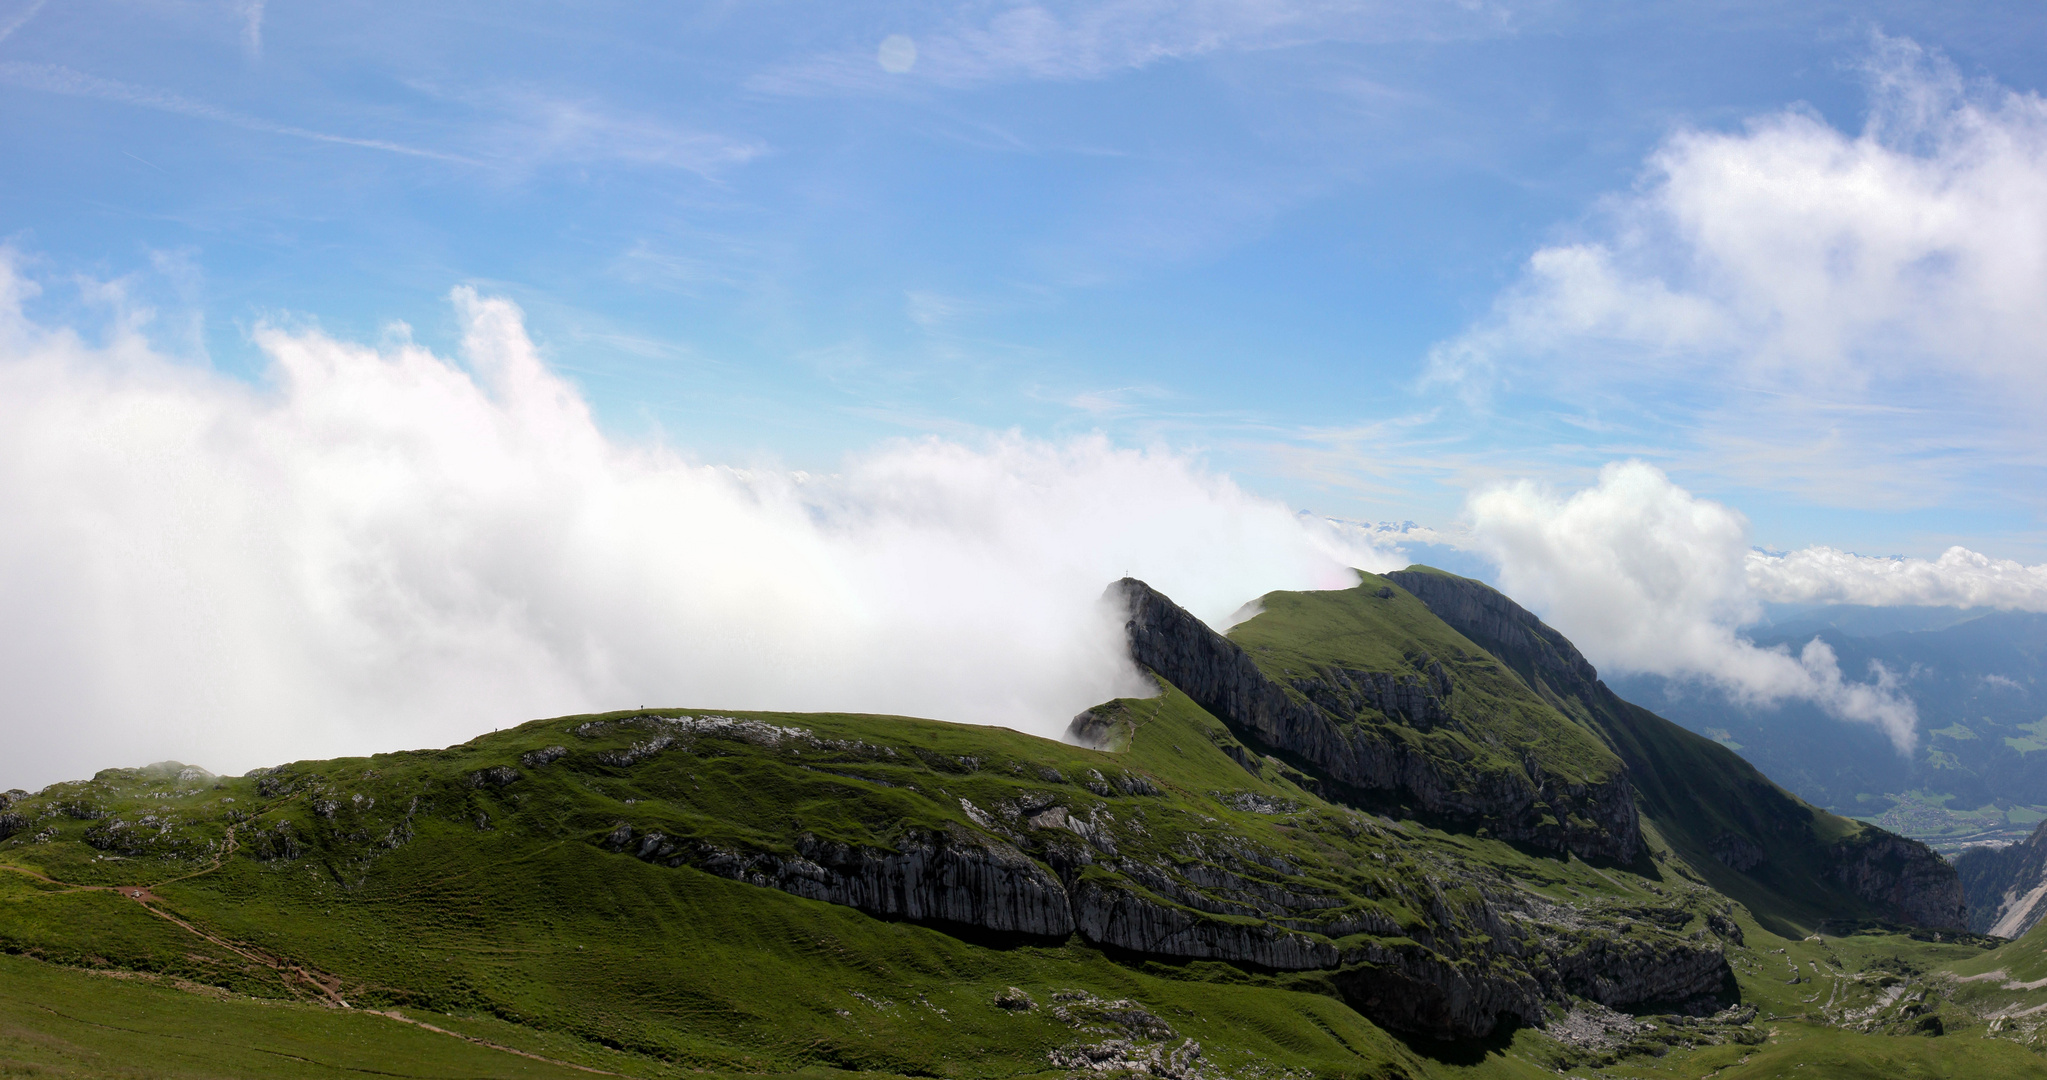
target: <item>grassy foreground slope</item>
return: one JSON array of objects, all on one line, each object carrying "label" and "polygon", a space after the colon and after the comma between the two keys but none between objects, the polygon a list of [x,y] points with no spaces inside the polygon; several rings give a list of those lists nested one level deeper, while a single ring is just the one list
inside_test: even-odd
[{"label": "grassy foreground slope", "polygon": [[[1942,968],[1981,959],[1984,946],[1873,929],[1840,939],[1783,936],[1711,887],[1686,851],[1650,836],[1651,855],[1627,865],[1597,865],[1322,798],[1315,776],[1250,748],[1228,726],[1169,687],[1159,696],[1098,707],[1112,750],[1090,750],[994,729],[890,717],[660,711],[538,721],[446,749],[296,764],[237,779],[172,767],[111,771],[0,805],[0,988],[0,1075],[499,1075],[856,1074],[979,1077],[1129,1073],[1167,1078],[1655,1076],[1867,1076],[2047,1076],[2039,1057],[1942,987]],[[1577,998],[1550,1000],[1543,1024],[1450,1044],[1394,1034],[1366,1019],[1346,981],[1358,965],[1288,971],[1213,960],[1161,960],[1056,937],[876,916],[752,882],[832,847],[907,854],[937,838],[973,835],[1079,887],[1122,888],[1214,935],[1269,926],[1272,916],[1236,913],[1262,894],[1299,898],[1315,912],[1288,940],[1349,952],[1485,939],[1477,918],[1489,902],[1556,951],[1595,932],[1617,943],[1714,942],[1728,961],[1733,1009],[1702,1019],[1647,1006],[1625,1014]]]},{"label": "grassy foreground slope", "polygon": [[[483,1037],[564,1061],[650,1076],[690,1070],[768,1074],[814,1068],[920,1075],[1003,1076],[1056,1072],[1055,1052],[1119,1037],[1168,1056],[1192,1038],[1210,1075],[1426,1076],[1430,1062],[1344,1006],[1318,975],[1261,973],[1219,963],[1125,963],[1072,941],[995,940],[892,920],[606,849],[599,841],[624,820],[766,849],[789,844],[798,829],[869,841],[905,828],[969,824],[958,799],[996,805],[1007,791],[1079,786],[1048,771],[1083,780],[1144,768],[1161,793],[1137,796],[1155,833],[1171,822],[1218,845],[1351,817],[1280,780],[1253,777],[1218,748],[1222,726],[1172,697],[1127,704],[1143,718],[1126,754],[1105,754],[1002,731],[896,718],[750,714],[733,718],[896,751],[880,761],[716,737],[622,766],[602,762],[648,741],[637,714],[538,722],[446,750],[297,764],[260,777],[181,782],[168,771],[117,770],[16,803],[28,826],[0,847],[0,936],[7,951],[83,968],[138,971],[255,1000],[298,1001],[321,1016],[391,1009],[495,1024]],[[1293,818],[1237,809],[1247,796],[1300,808]],[[535,769],[519,759],[567,743],[578,753]],[[503,787],[471,778],[495,767],[523,773]],[[1447,857],[1443,836],[1421,853]]]},{"label": "grassy foreground slope", "polygon": [[[592,1073],[455,1036],[430,1021],[395,1022],[391,1016],[244,997],[124,972],[89,972],[0,955],[0,1076],[204,1078],[260,1076],[327,1080],[368,1074],[460,1078],[586,1078]],[[515,1041],[532,1042],[531,1035],[505,1025],[471,1021],[463,1026]]]}]

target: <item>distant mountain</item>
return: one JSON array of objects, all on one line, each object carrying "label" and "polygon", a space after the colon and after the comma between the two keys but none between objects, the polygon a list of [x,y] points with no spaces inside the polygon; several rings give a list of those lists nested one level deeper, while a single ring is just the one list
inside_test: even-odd
[{"label": "distant mountain", "polygon": [[[1882,609],[1826,609],[1786,618],[1753,634],[1757,645],[1799,648],[1816,636],[1834,648],[1846,676],[1865,679],[1872,660],[1894,673],[1921,714],[1921,746],[1912,758],[1901,757],[1876,729],[1839,721],[1802,702],[1767,708],[1743,707],[1712,687],[1647,675],[1613,678],[1615,690],[1736,751],[1796,794],[1837,813],[1862,817],[1952,851],[1972,843],[2019,841],[2047,816],[2047,615],[2026,613],[1888,612]],[[1895,624],[1909,617],[1931,628],[1862,634],[1853,631]]]},{"label": "distant mountain", "polygon": [[1970,914],[1969,923],[1973,931],[2015,939],[2028,933],[2047,916],[2047,823],[2043,823],[2021,842],[2000,848],[1978,847],[1962,852],[1954,863],[1963,886]]}]

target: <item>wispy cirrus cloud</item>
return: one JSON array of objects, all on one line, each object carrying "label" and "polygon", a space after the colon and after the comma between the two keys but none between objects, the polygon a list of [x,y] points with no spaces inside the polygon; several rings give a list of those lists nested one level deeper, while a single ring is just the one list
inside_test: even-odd
[{"label": "wispy cirrus cloud", "polygon": [[685,170],[710,179],[726,169],[750,162],[766,151],[764,143],[689,128],[605,108],[595,102],[517,89],[437,95],[467,105],[481,113],[470,122],[449,126],[446,143],[461,150],[424,147],[394,140],[340,134],[272,120],[224,107],[169,90],[104,78],[60,65],[10,61],[0,63],[0,81],[34,91],[93,99],[174,114],[269,134],[361,148],[501,171],[523,172],[549,162],[605,162]]},{"label": "wispy cirrus cloud", "polygon": [[8,15],[0,16],[0,41],[4,41],[35,17],[45,5],[48,0],[30,0],[25,4],[21,5],[19,9]]},{"label": "wispy cirrus cloud", "polygon": [[914,65],[884,61],[881,44],[864,42],[851,49],[808,57],[769,69],[749,81],[750,89],[782,95],[887,89],[907,78],[953,87],[1022,80],[1086,80],[1169,61],[1232,51],[1265,50],[1322,41],[1358,42],[1466,38],[1507,32],[1514,24],[1509,4],[1451,0],[1393,3],[1382,0],[1194,0],[1111,0],[1103,3],[972,3],[931,25],[902,27],[886,39],[900,55],[905,40],[914,45]]},{"label": "wispy cirrus cloud", "polygon": [[465,93],[462,98],[488,115],[479,138],[489,159],[529,167],[548,162],[611,162],[639,166],[679,169],[711,179],[734,167],[745,165],[768,151],[764,142],[706,131],[609,107],[595,100],[527,90],[496,88],[487,94]]},{"label": "wispy cirrus cloud", "polygon": [[261,56],[263,41],[263,25],[267,0],[240,0],[236,12],[242,22],[242,40],[245,51],[252,57]]},{"label": "wispy cirrus cloud", "polygon": [[0,81],[30,90],[100,100],[230,125],[253,131],[448,162],[479,164],[476,158],[382,139],[343,135],[281,123],[227,109],[166,90],[107,79],[60,65],[9,61],[0,63]]}]

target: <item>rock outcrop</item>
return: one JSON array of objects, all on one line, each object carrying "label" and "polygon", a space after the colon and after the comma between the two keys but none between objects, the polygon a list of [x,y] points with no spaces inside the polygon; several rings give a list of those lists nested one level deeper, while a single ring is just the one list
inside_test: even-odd
[{"label": "rock outcrop", "polygon": [[1077,859],[1074,850],[1045,849],[1058,875],[1023,850],[964,828],[907,834],[899,850],[884,851],[800,837],[795,854],[775,854],[671,837],[621,824],[601,839],[602,847],[669,867],[689,866],[729,879],[863,910],[877,916],[1044,938],[1077,934],[1092,945],[1146,958],[1225,961],[1268,970],[1327,970],[1353,1005],[1382,1025],[1448,1039],[1490,1034],[1503,1019],[1540,1026],[1549,1001],[1573,994],[1613,1007],[1682,1002],[1720,991],[1729,971],[1722,942],[1712,935],[1680,935],[1568,916],[1572,928],[1561,934],[1530,917],[1544,914],[1510,896],[1487,896],[1459,911],[1434,884],[1413,902],[1428,911],[1428,923],[1405,927],[1303,883],[1112,859]]},{"label": "rock outcrop", "polygon": [[1276,970],[1305,970],[1337,967],[1341,957],[1337,948],[1325,938],[1288,930],[1264,920],[1235,920],[1204,917],[1201,913],[1152,899],[1137,890],[1089,880],[1077,883],[1071,899],[1078,930],[1089,943],[1152,957],[1223,960]]},{"label": "rock outcrop", "polygon": [[1432,753],[1375,725],[1355,722],[1363,705],[1425,729],[1448,721],[1449,676],[1436,663],[1424,678],[1400,673],[1352,672],[1335,668],[1282,685],[1262,671],[1249,653],[1141,581],[1126,577],[1111,587],[1111,594],[1127,606],[1126,634],[1133,660],[1157,673],[1239,733],[1304,760],[1331,779],[1353,788],[1393,793],[1437,817],[1551,851],[1627,862],[1639,853],[1642,841],[1631,788],[1624,771],[1600,783],[1569,783],[1546,773],[1532,756],[1517,767],[1486,768]]},{"label": "rock outcrop", "polygon": [[1830,848],[1826,876],[1849,887],[1854,893],[1903,922],[1939,929],[1960,930],[1967,928],[1967,911],[1962,887],[1954,869],[1922,843],[1867,826],[1861,834]]},{"label": "rock outcrop", "polygon": [[603,846],[667,866],[689,865],[712,874],[809,898],[849,906],[881,917],[952,924],[1037,937],[1064,938],[1074,931],[1075,923],[1066,889],[1044,866],[1005,843],[975,836],[959,826],[939,833],[912,832],[892,853],[800,836],[794,855],[744,851],[707,842],[671,839],[659,832],[639,832],[622,823],[606,837]]}]

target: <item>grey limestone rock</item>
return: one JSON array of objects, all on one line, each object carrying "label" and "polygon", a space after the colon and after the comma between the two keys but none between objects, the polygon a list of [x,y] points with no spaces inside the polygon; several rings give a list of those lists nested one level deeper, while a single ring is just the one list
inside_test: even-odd
[{"label": "grey limestone rock", "polygon": [[501,765],[480,770],[470,775],[469,782],[472,787],[481,788],[486,786],[502,788],[516,782],[520,777],[519,771],[510,767]]},{"label": "grey limestone rock", "polygon": [[541,749],[528,752],[520,756],[520,762],[530,768],[542,768],[566,756],[568,752],[565,746],[554,745]]},{"label": "grey limestone rock", "polygon": [[[1093,945],[1144,957],[1224,961],[1267,970],[1328,970],[1345,998],[1380,1024],[1439,1037],[1475,1037],[1490,1033],[1503,1017],[1530,1024],[1542,1024],[1547,1002],[1570,993],[1616,1007],[1693,998],[1717,990],[1728,972],[1722,944],[1708,935],[1688,939],[1646,924],[1631,931],[1562,912],[1546,913],[1573,924],[1562,929],[1529,917],[1545,915],[1507,897],[1451,903],[1432,879],[1408,904],[1426,912],[1427,925],[1401,926],[1373,907],[1291,877],[1299,871],[1280,860],[1241,859],[1241,872],[1201,861],[1155,865],[1131,859],[1096,861],[1082,848],[1047,848],[1051,869],[1013,845],[955,826],[939,832],[910,831],[891,851],[799,838],[794,853],[761,852],[673,837],[621,823],[599,839],[601,846],[662,865],[687,866],[734,880],[859,909],[875,915],[1051,938],[1076,933]],[[1337,941],[1372,935],[1364,944],[1338,945]]]},{"label": "grey limestone rock", "polygon": [[1953,868],[1923,843],[1870,828],[1860,836],[1832,847],[1828,876],[1847,886],[1858,895],[1905,922],[1936,929],[1961,931],[1967,929],[1968,917],[1962,886]]},{"label": "grey limestone rock", "polygon": [[1287,930],[1268,922],[1203,917],[1197,912],[1146,898],[1134,890],[1109,886],[1090,880],[1077,885],[1072,897],[1078,930],[1089,942],[1149,956],[1227,960],[1275,970],[1304,970],[1336,967],[1340,958],[1336,947],[1326,939]]},{"label": "grey limestone rock", "polygon": [[1761,864],[1766,858],[1764,851],[1750,839],[1737,833],[1728,832],[1715,839],[1710,849],[1715,859],[1734,870],[1746,872]]},{"label": "grey limestone rock", "polygon": [[671,839],[658,832],[640,833],[622,823],[604,838],[605,846],[668,866],[687,865],[727,878],[855,908],[878,916],[955,924],[1042,937],[1065,937],[1075,930],[1065,887],[1046,868],[1010,845],[957,828],[937,833],[911,831],[892,852],[825,841],[807,835],[798,839],[794,855],[744,851],[697,841]]}]

